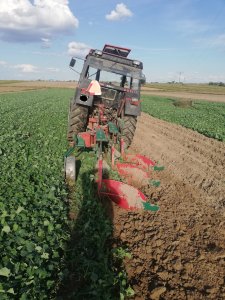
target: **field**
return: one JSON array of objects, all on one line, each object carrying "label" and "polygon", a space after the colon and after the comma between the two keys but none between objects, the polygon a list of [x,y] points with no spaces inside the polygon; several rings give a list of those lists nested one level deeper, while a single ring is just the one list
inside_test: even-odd
[{"label": "field", "polygon": [[12,299],[14,294],[17,299],[32,299],[38,298],[44,299],[43,295],[55,289],[55,284],[62,275],[60,264],[65,247],[65,243],[68,239],[67,210],[65,203],[67,193],[63,181],[63,174],[62,170],[63,154],[67,147],[65,138],[66,122],[58,122],[67,118],[66,108],[69,95],[68,91],[58,90],[58,91],[39,93],[34,92],[2,95],[0,97],[1,106],[0,153],[0,168],[1,172],[0,191],[0,205],[1,223],[0,250],[1,256],[0,265],[1,285],[0,283],[1,299]]},{"label": "field", "polygon": [[4,81],[0,81],[0,94],[3,93],[9,93],[23,91],[27,91],[43,89],[56,88],[64,88],[73,89],[74,91],[75,84],[76,86],[75,82],[71,82],[45,81],[15,81],[17,80],[11,81],[6,81],[8,80]]},{"label": "field", "polygon": [[191,100],[200,100],[214,102],[212,101],[225,103],[225,87],[221,86],[212,86],[205,84],[146,84],[142,89],[143,94],[159,96],[164,97],[170,97],[174,99]]},{"label": "field", "polygon": [[[71,191],[65,186],[63,175],[63,155],[67,148],[66,138],[68,103],[73,94],[73,90],[40,85],[33,91],[1,94],[0,162],[1,177],[0,186],[0,212],[1,216],[0,235],[0,287],[1,299],[72,299],[177,299],[225,299],[225,248],[224,244],[225,232],[225,181],[225,132],[224,119],[225,103],[194,101],[183,100],[182,104],[175,98],[165,98],[143,94],[143,114],[138,120],[138,125],[130,152],[143,154],[165,166],[165,171],[152,173],[153,178],[161,180],[161,187],[146,187],[143,192],[160,205],[160,211],[155,214],[146,211],[141,213],[123,211],[112,203],[101,203],[96,196],[96,188],[93,182],[94,166],[95,162],[93,153],[79,153],[78,160],[80,168],[76,191]],[[0,93],[2,86],[11,86],[11,90],[1,92],[14,92],[16,84],[26,90],[25,82],[0,83]],[[28,83],[28,87],[34,89],[34,85]]]},{"label": "field", "polygon": [[[171,97],[175,98],[210,101],[225,102],[225,87],[221,86],[212,86],[205,84],[147,84],[142,87],[142,94],[163,96],[164,97]],[[70,81],[12,81],[2,80],[0,83],[0,93],[13,92],[18,91],[33,90],[51,88],[67,88],[72,89],[76,86],[76,82]]]}]

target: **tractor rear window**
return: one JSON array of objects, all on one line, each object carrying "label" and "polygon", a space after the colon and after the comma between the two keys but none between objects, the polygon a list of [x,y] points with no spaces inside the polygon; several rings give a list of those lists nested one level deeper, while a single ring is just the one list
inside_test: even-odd
[{"label": "tractor rear window", "polygon": [[142,70],[139,69],[133,66],[131,66],[117,62],[112,61],[94,57],[90,57],[89,62],[89,68],[93,68],[106,71],[110,73],[118,74],[135,78],[140,79],[142,78]]},{"label": "tractor rear window", "polygon": [[139,80],[135,79],[132,79],[131,77],[120,74],[115,73],[106,71],[104,70],[98,70],[95,68],[89,66],[89,67],[86,74],[86,78],[87,78],[90,80],[97,80],[101,83],[114,85],[115,86],[129,88],[138,89],[138,86]]}]

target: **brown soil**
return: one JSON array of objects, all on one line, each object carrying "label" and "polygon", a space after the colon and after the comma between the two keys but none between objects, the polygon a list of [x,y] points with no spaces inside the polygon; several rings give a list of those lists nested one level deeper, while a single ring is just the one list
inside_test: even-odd
[{"label": "brown soil", "polygon": [[178,98],[196,100],[203,100],[213,102],[225,102],[225,95],[216,94],[212,94],[206,93],[207,94],[202,93],[198,93],[182,92],[168,92],[160,91],[156,89],[152,90],[154,89],[146,88],[146,87],[142,89],[142,94],[151,95],[153,95],[165,97],[169,97]]},{"label": "brown soil", "polygon": [[0,93],[16,92],[25,91],[42,89],[49,88],[68,88],[75,89],[75,88],[77,84],[76,82],[56,81],[21,81],[23,82],[13,83],[8,83],[0,84]]},{"label": "brown soil", "polygon": [[121,170],[125,171],[125,173],[122,173],[127,175],[121,175],[120,173],[120,177],[127,183],[133,186],[138,188],[141,187],[148,185],[149,182],[148,173],[141,169],[137,167],[138,168],[129,168],[129,164],[128,167],[125,164],[124,167],[120,167]]},{"label": "brown soil", "polygon": [[146,211],[138,212],[127,212],[113,205],[114,239],[122,241],[122,244],[127,245],[132,255],[131,259],[125,260],[125,266],[131,286],[135,291],[134,299],[180,299],[218,299],[225,299],[225,167],[225,144],[209,138],[188,129],[153,118],[143,113],[139,120],[134,140],[131,148],[131,152],[143,154],[159,162],[165,166],[165,170],[160,172],[154,172],[153,179],[161,179],[161,187],[146,187],[144,192],[151,199],[156,200],[160,206],[160,211],[156,213]]}]

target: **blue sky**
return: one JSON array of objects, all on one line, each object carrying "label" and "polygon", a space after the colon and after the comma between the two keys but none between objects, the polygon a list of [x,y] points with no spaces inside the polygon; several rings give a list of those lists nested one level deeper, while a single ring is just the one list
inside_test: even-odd
[{"label": "blue sky", "polygon": [[[130,57],[143,61],[145,74],[148,82],[158,81],[163,82],[174,81],[194,82],[225,81],[225,0],[121,0],[94,0],[32,0],[0,0],[0,80],[11,79],[34,80],[38,79],[69,80],[77,79],[77,75],[68,68],[71,55],[84,56],[90,48],[102,49],[105,43],[127,47],[132,49]],[[79,62],[76,67],[78,71],[82,68]]]}]

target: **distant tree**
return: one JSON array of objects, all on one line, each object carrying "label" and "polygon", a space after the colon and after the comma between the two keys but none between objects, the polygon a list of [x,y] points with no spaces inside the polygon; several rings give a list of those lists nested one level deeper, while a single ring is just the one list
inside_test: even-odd
[{"label": "distant tree", "polygon": [[212,85],[221,86],[225,86],[225,83],[221,82],[210,82],[207,84]]}]

